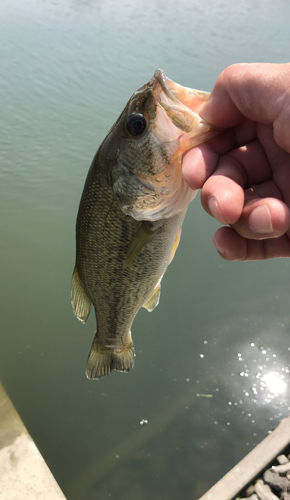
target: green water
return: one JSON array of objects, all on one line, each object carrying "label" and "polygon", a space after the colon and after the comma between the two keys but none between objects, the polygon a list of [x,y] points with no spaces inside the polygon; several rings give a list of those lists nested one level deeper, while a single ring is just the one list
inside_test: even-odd
[{"label": "green water", "polygon": [[137,356],[134,370],[129,374],[114,373],[99,382],[88,381],[84,374],[86,359],[95,331],[93,314],[85,327],[74,318],[70,304],[70,283],[75,251],[74,228],[78,205],[87,171],[95,151],[133,92],[150,79],[157,67],[162,67],[168,76],[183,85],[210,91],[221,69],[235,61],[254,61],[284,62],[290,59],[290,2],[261,0],[234,2],[223,0],[203,2],[168,1],[70,0],[2,0],[0,4],[0,74],[1,104],[0,123],[1,291],[0,377],[7,391],[65,494],[69,500],[114,499],[154,500],[197,499],[287,415],[290,407],[289,369],[290,347],[289,278],[289,260],[245,263],[229,263],[222,260],[213,248],[211,237],[217,225],[202,209],[197,198],[189,207],[178,252],[163,280],[160,306],[151,314],[142,309],[137,315],[132,331]]}]

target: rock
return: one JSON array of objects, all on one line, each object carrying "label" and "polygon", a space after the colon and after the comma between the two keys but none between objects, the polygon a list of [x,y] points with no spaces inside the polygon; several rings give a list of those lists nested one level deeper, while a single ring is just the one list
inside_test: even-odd
[{"label": "rock", "polygon": [[270,486],[273,490],[278,492],[280,495],[280,493],[283,489],[285,482],[285,478],[281,477],[278,473],[272,470],[266,470],[263,476],[263,478],[264,482]]},{"label": "rock", "polygon": [[289,470],[290,472],[290,462],[285,463],[287,464],[275,466],[274,465],[273,470],[281,475],[284,475],[284,477]]},{"label": "rock", "polygon": [[255,485],[253,484],[251,484],[247,489],[245,493],[247,498],[251,496],[254,492],[255,494]]},{"label": "rock", "polygon": [[264,484],[262,480],[260,479],[256,482],[255,486],[255,490],[258,496],[259,500],[276,500],[280,497],[278,497],[273,493],[268,485]]},{"label": "rock", "polygon": [[283,465],[289,462],[288,458],[283,454],[282,454],[278,456],[277,459],[278,463],[281,465]]}]

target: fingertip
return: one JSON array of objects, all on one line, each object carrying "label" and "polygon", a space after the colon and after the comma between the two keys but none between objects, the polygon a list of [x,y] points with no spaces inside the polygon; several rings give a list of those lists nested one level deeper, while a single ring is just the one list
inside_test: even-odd
[{"label": "fingertip", "polygon": [[183,177],[191,189],[198,189],[202,186],[203,174],[205,167],[204,163],[204,159],[199,147],[195,147],[185,153],[183,157],[182,164],[182,168],[181,172]]},{"label": "fingertip", "polygon": [[241,215],[244,204],[244,191],[242,187],[232,180],[222,175],[214,175],[209,178],[204,185],[201,194],[201,202],[204,209],[214,217],[222,224],[233,224],[237,222]]},{"label": "fingertip", "polygon": [[231,261],[242,261],[246,260],[247,254],[247,244],[246,240],[229,227],[222,227],[217,230],[213,237],[213,242],[215,247],[223,259]]},{"label": "fingertip", "polygon": [[189,186],[193,189],[200,189],[208,178],[213,172],[217,164],[218,160],[218,156],[207,144],[202,144],[191,149],[184,154],[182,162],[182,173],[183,177]]},{"label": "fingertip", "polygon": [[290,226],[290,213],[286,204],[280,200],[272,198],[258,198],[246,203],[243,210],[241,218],[233,226],[238,233],[245,238],[260,240],[272,238],[278,238],[286,233]]},{"label": "fingertip", "polygon": [[273,232],[273,226],[271,213],[269,209],[266,204],[258,206],[251,211],[247,220],[248,225],[250,230],[254,233],[261,235],[271,235]]},{"label": "fingertip", "polygon": [[279,237],[286,233],[290,226],[290,212],[288,207],[285,203],[280,200],[270,198],[266,199],[268,203],[268,207],[267,207],[270,212],[271,221],[273,229],[275,233],[275,237]]},{"label": "fingertip", "polygon": [[210,212],[213,217],[221,223],[226,225],[228,223],[227,222],[224,218],[221,212],[218,201],[217,200],[214,196],[212,196],[207,200],[207,204]]}]

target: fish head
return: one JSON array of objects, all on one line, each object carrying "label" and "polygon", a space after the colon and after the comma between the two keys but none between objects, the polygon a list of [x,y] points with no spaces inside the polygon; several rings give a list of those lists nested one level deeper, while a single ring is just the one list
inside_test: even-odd
[{"label": "fish head", "polygon": [[194,90],[180,85],[167,78],[162,70],[158,69],[150,81],[133,94],[109,135],[109,139],[106,150],[114,151],[111,172],[111,180],[114,193],[124,214],[132,216],[136,220],[154,221],[172,217],[184,210],[195,196],[197,191],[190,189],[184,180],[181,173],[182,157],[187,150],[207,140],[220,133],[220,129],[215,128],[201,119],[197,112],[200,105],[208,99],[210,93]]}]

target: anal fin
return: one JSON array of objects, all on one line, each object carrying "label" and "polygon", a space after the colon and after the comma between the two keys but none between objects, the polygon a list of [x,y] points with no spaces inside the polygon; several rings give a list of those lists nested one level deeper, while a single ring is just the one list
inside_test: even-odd
[{"label": "anal fin", "polygon": [[155,288],[153,293],[148,300],[141,306],[148,310],[146,311],[152,312],[159,303],[161,290],[161,284],[159,283]]},{"label": "anal fin", "polygon": [[80,279],[78,273],[77,268],[75,267],[72,278],[71,289],[71,300],[72,306],[74,313],[79,320],[85,323],[89,315],[91,307],[91,302],[87,296],[80,282]]},{"label": "anal fin", "polygon": [[175,255],[175,253],[178,247],[180,241],[181,233],[182,226],[181,225],[177,232],[172,249],[168,264],[169,265],[172,261]]},{"label": "anal fin", "polygon": [[135,353],[132,341],[122,349],[105,349],[94,340],[89,355],[86,367],[86,375],[88,379],[100,379],[108,375],[113,370],[124,372],[129,372],[133,368],[135,359]]}]

